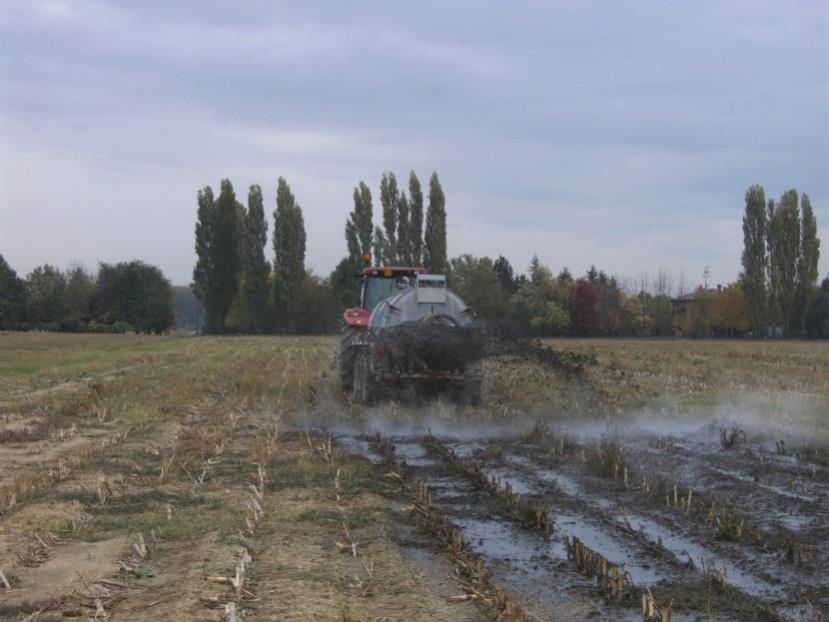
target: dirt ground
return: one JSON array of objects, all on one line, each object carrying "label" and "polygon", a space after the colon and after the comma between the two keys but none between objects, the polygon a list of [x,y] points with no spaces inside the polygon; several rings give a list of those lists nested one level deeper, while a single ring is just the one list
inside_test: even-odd
[{"label": "dirt ground", "polygon": [[656,617],[670,609],[672,620],[825,620],[829,606],[829,344],[599,340],[549,342],[551,346],[590,355],[595,361],[577,378],[517,360],[487,361],[482,408],[446,404],[357,406],[336,390],[335,338],[186,338],[0,333],[0,620],[112,619],[125,620],[642,620],[643,596]]}]

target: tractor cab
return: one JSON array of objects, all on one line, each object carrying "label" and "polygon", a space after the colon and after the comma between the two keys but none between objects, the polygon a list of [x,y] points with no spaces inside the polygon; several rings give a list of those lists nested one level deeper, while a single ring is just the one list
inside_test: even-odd
[{"label": "tractor cab", "polygon": [[346,309],[343,315],[346,324],[353,327],[367,327],[371,313],[378,304],[399,289],[403,289],[415,284],[418,275],[427,275],[427,269],[422,267],[365,267],[361,276],[362,282],[360,298],[360,307]]},{"label": "tractor cab", "polygon": [[376,267],[363,269],[363,281],[361,291],[361,308],[371,311],[383,300],[391,295],[398,289],[404,289],[410,285],[413,285],[418,274],[426,274],[426,268],[402,267]]}]

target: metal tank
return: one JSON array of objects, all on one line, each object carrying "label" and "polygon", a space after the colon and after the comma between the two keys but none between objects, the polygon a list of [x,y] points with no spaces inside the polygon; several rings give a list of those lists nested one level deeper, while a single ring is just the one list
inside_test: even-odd
[{"label": "metal tank", "polygon": [[415,276],[405,288],[380,302],[372,312],[369,321],[369,328],[376,330],[392,327],[408,322],[435,321],[462,326],[471,325],[474,318],[472,311],[457,294],[447,289],[445,275],[420,274]]},{"label": "metal tank", "polygon": [[[475,334],[473,330],[474,313],[456,293],[448,289],[445,275],[426,274],[422,269],[396,268],[371,268],[364,271],[360,308],[345,310],[346,327],[340,351],[340,375],[343,389],[354,394],[357,400],[368,404],[385,394],[397,399],[420,398],[442,393],[456,401],[473,404],[481,402],[482,365],[471,343]],[[373,302],[371,293],[383,288],[388,294],[378,302]]]}]

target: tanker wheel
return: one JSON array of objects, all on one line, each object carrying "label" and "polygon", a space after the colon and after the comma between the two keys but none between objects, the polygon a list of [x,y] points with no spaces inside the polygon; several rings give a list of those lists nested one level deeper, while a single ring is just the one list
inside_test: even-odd
[{"label": "tanker wheel", "polygon": [[353,370],[353,393],[356,400],[364,404],[371,404],[374,397],[374,392],[373,381],[371,377],[370,360],[370,356],[368,351],[361,349],[361,351],[356,352]]},{"label": "tanker wheel", "polygon": [[450,387],[450,399],[456,403],[476,407],[481,405],[482,401],[482,381],[478,379],[474,380],[468,380],[452,384]]}]

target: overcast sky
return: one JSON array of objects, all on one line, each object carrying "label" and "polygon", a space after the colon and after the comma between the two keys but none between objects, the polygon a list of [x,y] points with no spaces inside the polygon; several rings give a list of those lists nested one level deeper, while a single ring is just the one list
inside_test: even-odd
[{"label": "overcast sky", "polygon": [[709,264],[713,283],[733,280],[739,272],[744,192],[758,182],[775,198],[791,186],[811,195],[823,241],[822,276],[829,270],[829,1],[667,2],[341,2],[128,2],[0,0],[0,252],[21,275],[44,262],[58,265],[139,259],[159,265],[175,284],[189,283],[194,262],[193,239],[197,189],[229,176],[241,198],[251,183],[263,185],[268,215],[274,208],[276,177],[286,176],[304,212],[308,236],[307,264],[325,275],[345,252],[343,229],[355,183],[364,180],[371,185],[379,218],[379,178],[386,169],[405,179],[413,168],[424,182],[437,169],[447,196],[449,253],[505,255],[522,271],[535,252],[556,271],[565,266],[580,274],[593,262],[612,274],[634,275],[665,268],[695,285]]}]

